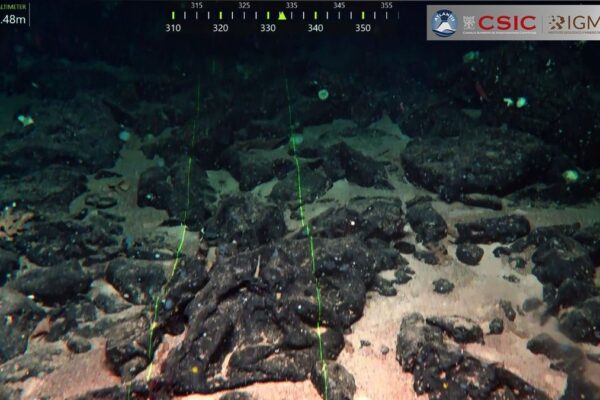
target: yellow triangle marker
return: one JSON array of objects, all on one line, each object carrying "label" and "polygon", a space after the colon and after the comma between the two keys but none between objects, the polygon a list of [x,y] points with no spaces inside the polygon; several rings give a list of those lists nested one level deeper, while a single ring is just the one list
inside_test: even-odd
[{"label": "yellow triangle marker", "polygon": [[284,12],[280,11],[278,15],[278,20],[283,21],[287,20],[286,16],[285,16]]}]

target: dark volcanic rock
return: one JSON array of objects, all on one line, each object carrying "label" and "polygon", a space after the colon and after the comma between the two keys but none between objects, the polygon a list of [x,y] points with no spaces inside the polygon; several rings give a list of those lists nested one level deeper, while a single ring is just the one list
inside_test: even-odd
[{"label": "dark volcanic rock", "polygon": [[511,302],[507,300],[500,300],[499,304],[504,313],[506,317],[509,321],[514,321],[516,317],[516,313],[513,307]]},{"label": "dark volcanic rock", "polygon": [[405,222],[403,216],[402,204],[400,200],[396,199],[388,200],[376,200],[365,209],[361,215],[364,220],[369,222],[370,231],[366,233],[365,237],[376,237],[387,241],[399,239],[404,235],[404,229]]},{"label": "dark volcanic rock", "polygon": [[179,157],[170,169],[163,167],[152,167],[143,172],[140,177],[137,190],[137,204],[141,207],[152,207],[166,210],[171,218],[176,218],[181,221],[185,218],[187,224],[193,227],[199,227],[204,220],[209,214],[209,208],[216,198],[214,191],[209,184],[207,174],[196,161],[189,163],[187,157]]},{"label": "dark volcanic rock", "polygon": [[36,349],[31,349],[23,354],[19,355],[4,363],[0,369],[0,387],[9,386],[8,384],[26,381],[28,379],[33,377],[46,376],[61,365],[60,361],[65,359],[61,356],[65,351],[62,344],[58,346],[49,345]]},{"label": "dark volcanic rock", "polygon": [[91,174],[99,169],[112,167],[118,155],[121,144],[118,137],[119,127],[100,98],[90,97],[82,91],[70,100],[62,101],[51,99],[35,102],[29,111],[35,120],[35,124],[25,128],[16,122],[14,135],[4,135],[0,156],[0,170],[7,174],[22,175],[57,164]]},{"label": "dark volcanic rock", "polygon": [[504,328],[504,323],[502,319],[500,318],[494,318],[491,322],[490,320],[489,326],[490,334],[500,334],[503,332]]},{"label": "dark volcanic rock", "polygon": [[30,207],[39,210],[68,212],[69,205],[74,199],[86,191],[86,175],[70,167],[50,165],[38,171],[34,171],[25,175],[16,177],[3,176],[0,180],[0,204],[10,204],[15,200],[20,207]]},{"label": "dark volcanic rock", "polygon": [[[311,372],[311,382],[324,399],[327,390],[327,399],[336,400],[352,400],[356,391],[356,387],[354,377],[340,364],[334,361],[325,361],[325,367],[319,360],[314,366]],[[324,369],[326,368],[326,375]]]},{"label": "dark volcanic rock", "polygon": [[455,344],[444,342],[442,328],[426,323],[422,315],[415,313],[403,318],[397,340],[397,352],[396,357],[404,371],[413,373],[414,377],[413,386],[417,394],[428,394],[430,398],[451,399],[465,399],[469,398],[480,400],[500,398],[527,400],[550,399],[546,395],[533,387],[512,373],[504,369],[497,364],[487,364],[474,357]]},{"label": "dark volcanic rock", "polygon": [[457,259],[465,264],[473,266],[478,265],[484,253],[484,250],[478,246],[474,244],[464,243],[466,244],[458,244],[456,251],[456,255]]},{"label": "dark volcanic rock", "polygon": [[245,392],[239,391],[235,391],[223,395],[223,396],[219,397],[219,400],[256,400],[254,397],[249,394]]},{"label": "dark volcanic rock", "polygon": [[117,200],[115,198],[108,196],[100,196],[94,193],[92,194],[88,194],[85,198],[85,205],[99,209],[105,209],[113,207],[117,204]]},{"label": "dark volcanic rock", "polygon": [[209,182],[208,176],[205,169],[202,169],[198,162],[194,161],[189,162],[188,157],[182,156],[170,167],[170,178],[173,190],[170,202],[167,208],[170,217],[176,218],[179,221],[184,221],[193,228],[197,228],[201,226],[205,219],[210,215],[210,211],[217,197],[215,192]]},{"label": "dark volcanic rock", "polygon": [[584,281],[588,281],[593,278],[594,270],[594,266],[588,254],[587,249],[574,239],[562,235],[556,237],[541,244],[532,256],[532,260],[535,265],[532,272],[538,279],[541,283],[550,283],[558,288],[565,279],[570,278]]},{"label": "dark volcanic rock", "polygon": [[496,196],[492,196],[477,194],[468,194],[461,197],[460,201],[464,204],[472,206],[490,209],[498,211],[502,209],[502,202],[500,198]]},{"label": "dark volcanic rock", "polygon": [[421,361],[419,355],[423,348],[428,345],[440,346],[443,342],[443,333],[440,328],[426,324],[422,315],[418,313],[413,313],[403,318],[398,336],[397,335],[396,357],[405,372],[413,371]]},{"label": "dark volcanic rock", "polygon": [[373,289],[382,296],[390,297],[396,295],[397,291],[392,284],[396,281],[390,281],[381,277],[382,276],[376,276],[373,281]]},{"label": "dark volcanic rock", "polygon": [[[318,343],[314,328],[318,322],[319,310],[314,300],[315,286],[308,240],[304,238],[267,245],[219,259],[209,272],[209,280],[186,306],[185,314],[188,325],[183,343],[168,355],[165,370],[165,379],[173,384],[173,393],[211,392],[248,385],[253,382],[288,380],[305,380],[319,358]],[[365,303],[367,289],[371,287],[378,271],[395,266],[395,261],[373,243],[368,249],[362,240],[353,236],[336,239],[314,238],[316,275],[320,277],[323,350],[326,358],[334,358],[343,348],[343,331],[360,317]],[[230,358],[227,378],[213,379],[219,374],[225,357]]]},{"label": "dark volcanic rock", "polygon": [[498,246],[493,249],[492,253],[494,256],[494,257],[498,258],[502,256],[509,256],[511,253],[510,249],[508,247]]},{"label": "dark volcanic rock", "polygon": [[160,323],[172,334],[178,334],[183,322],[182,312],[195,295],[208,281],[208,275],[204,265],[198,260],[183,257],[179,263],[178,267],[164,288],[164,299],[162,311],[159,316]]},{"label": "dark volcanic rock", "polygon": [[553,367],[569,374],[577,373],[582,374],[585,361],[585,355],[582,350],[574,346],[566,344],[560,343],[546,333],[541,333],[528,341],[527,346],[528,350],[535,354],[542,354],[553,360],[558,360],[559,364],[554,364]]},{"label": "dark volcanic rock", "polygon": [[[509,197],[510,200],[519,202],[526,201],[544,204],[552,203],[556,204],[573,205],[585,203],[589,203],[600,191],[600,169],[597,168],[589,171],[583,171],[575,167],[570,159],[565,163],[558,162],[548,172],[550,183],[538,184],[527,187],[515,193]],[[566,182],[562,174],[568,169],[575,169],[579,174],[579,178],[574,182]],[[562,154],[557,154],[555,158],[557,160],[565,156]],[[557,169],[562,166],[562,170]]]},{"label": "dark volcanic rock", "polygon": [[413,255],[416,259],[430,265],[435,265],[439,264],[439,260],[437,256],[434,252],[423,250],[416,250]]},{"label": "dark volcanic rock", "polygon": [[223,155],[223,159],[220,164],[224,166],[235,178],[239,183],[240,190],[244,191],[248,191],[260,184],[269,181],[277,176],[284,176],[289,172],[293,170],[294,166],[291,160],[287,159],[274,158],[267,153],[260,150],[247,150],[232,146]]},{"label": "dark volcanic rock", "polygon": [[446,294],[451,292],[454,288],[454,284],[449,281],[445,279],[439,279],[433,282],[434,288],[434,292],[442,294]]},{"label": "dark volcanic rock", "polygon": [[599,295],[599,289],[595,286],[593,282],[582,281],[570,278],[567,278],[556,291],[555,295],[548,302],[548,308],[546,312],[554,315],[562,308],[578,305],[587,299]]},{"label": "dark volcanic rock", "polygon": [[110,262],[106,272],[106,280],[114,286],[122,295],[126,300],[134,304],[149,304],[155,296],[159,294],[162,286],[167,281],[167,275],[163,266],[151,261],[120,258]]},{"label": "dark volcanic rock", "polygon": [[523,303],[522,308],[524,312],[529,312],[533,311],[537,309],[543,304],[542,300],[536,297],[531,297],[526,299],[525,299]]},{"label": "dark volcanic rock", "polygon": [[594,363],[599,364],[600,364],[600,353],[596,352],[592,352],[594,353],[588,353],[586,356],[588,360]]},{"label": "dark volcanic rock", "polygon": [[[555,55],[554,51],[548,48],[529,56],[529,51],[515,46],[502,46],[491,51],[484,60],[480,59],[474,63],[465,63],[455,70],[449,68],[439,75],[438,82],[444,92],[452,95],[454,102],[480,103],[478,93],[473,90],[467,101],[459,88],[471,88],[473,80],[478,80],[483,88],[491,88],[496,93],[510,92],[527,87],[532,91],[527,93],[530,100],[539,99],[527,105],[527,112],[498,102],[484,102],[482,117],[489,125],[498,126],[504,124],[517,130],[530,133],[561,150],[571,159],[587,168],[599,164],[592,151],[599,148],[599,139],[586,132],[593,132],[598,119],[595,107],[597,100],[592,100],[593,95],[586,87],[577,84],[588,77],[590,72],[577,61],[588,56],[584,53],[578,56],[573,54],[564,54],[565,59],[571,60],[568,68],[560,71],[562,78],[557,80],[555,73],[547,73],[548,69],[545,63],[549,56]],[[502,82],[496,81],[493,71],[509,69],[516,59],[522,60],[519,70],[511,71],[511,78]],[[551,98],[553,93],[562,93],[556,103],[548,104],[543,99]],[[423,112],[432,113],[440,107],[439,103],[435,103]],[[440,128],[447,129],[445,119],[437,120]],[[475,72],[474,76],[469,76],[468,72]]]},{"label": "dark volcanic rock", "polygon": [[[524,202],[530,202],[540,204],[551,204],[572,205],[586,203],[596,196],[600,188],[600,176],[593,171],[587,173],[576,168],[581,177],[575,182],[566,182],[558,168],[562,163],[562,172],[575,165],[569,159],[567,163],[558,162],[549,169],[547,183],[537,183],[524,188],[507,197],[508,200],[519,203]],[[565,155],[558,153],[555,157],[557,161]]]},{"label": "dark volcanic rock", "polygon": [[[319,197],[325,194],[331,188],[332,184],[330,180],[320,172],[307,168],[302,168],[302,201],[305,203],[312,203]],[[296,173],[292,172],[287,175],[283,180],[274,185],[269,196],[270,199],[277,203],[287,203],[292,209],[296,209],[299,205],[297,179]]]},{"label": "dark volcanic rock", "polygon": [[121,226],[114,222],[105,220],[100,217],[90,218],[89,223],[82,223],[71,220],[63,221],[59,220],[34,222],[31,227],[18,236],[14,242],[18,250],[27,255],[28,259],[39,265],[51,266],[75,259],[79,259],[92,256],[111,246],[118,244],[117,240],[112,236],[123,233]]},{"label": "dark volcanic rock", "polygon": [[170,249],[168,244],[165,243],[165,238],[159,235],[155,236],[146,236],[134,239],[133,236],[126,235],[122,244],[122,251],[124,251],[126,256],[132,258],[140,260],[161,261],[175,259],[175,249]]},{"label": "dark volcanic rock", "polygon": [[[387,241],[397,239],[403,236],[404,219],[403,218],[402,206],[400,201],[383,201],[379,200],[372,203],[361,213],[352,209],[347,207],[335,208],[331,208],[311,220],[311,233],[316,237],[327,237],[332,238],[339,237],[343,237],[348,235],[357,234],[366,239],[375,238]],[[305,235],[301,231],[298,235]]]},{"label": "dark volcanic rock", "polygon": [[589,253],[590,257],[595,265],[600,265],[600,223],[596,223],[592,225],[584,228],[577,232],[573,234],[573,238],[583,245],[587,249]]},{"label": "dark volcanic rock", "polygon": [[552,303],[555,299],[557,294],[557,288],[552,284],[548,283],[543,285],[543,290],[542,295],[544,302],[548,303]]},{"label": "dark volcanic rock", "polygon": [[458,343],[473,343],[471,342],[483,343],[483,331],[476,322],[468,318],[459,316],[441,317],[434,316],[426,318],[426,323],[440,328]]},{"label": "dark volcanic rock", "polygon": [[392,187],[388,181],[384,164],[374,160],[351,148],[344,141],[329,148],[326,153],[323,163],[323,167],[327,175],[331,181],[336,181],[344,178],[351,182],[364,187],[373,187],[378,188],[391,189]]},{"label": "dark volcanic rock", "polygon": [[528,246],[535,246],[537,247],[546,242],[562,236],[573,236],[581,228],[579,223],[568,225],[557,225],[538,227],[531,231],[526,237],[520,238],[513,242],[510,246],[510,251],[518,253],[523,252]]},{"label": "dark volcanic rock", "polygon": [[216,213],[206,224],[209,229],[218,233],[220,242],[236,242],[241,248],[253,247],[270,242],[283,236],[287,232],[282,209],[272,204],[265,204],[256,196],[249,194],[242,194],[235,196],[231,196],[222,200]]},{"label": "dark volcanic rock", "polygon": [[491,243],[495,242],[506,243],[512,242],[519,238],[528,234],[530,230],[530,225],[528,220],[523,216],[515,215],[500,217],[483,219],[479,221],[468,223],[459,223],[455,225],[459,233],[458,242],[477,243]]},{"label": "dark volcanic rock", "polygon": [[413,276],[416,272],[406,265],[407,266],[401,266],[394,272],[395,279],[394,283],[402,285],[403,284],[408,283],[412,278],[412,274]]},{"label": "dark volcanic rock", "polygon": [[[340,208],[331,208],[322,213],[310,221],[312,235],[316,237],[337,238],[372,230],[369,226],[369,221],[365,220],[357,211],[346,207]],[[306,235],[303,231],[297,235]]]},{"label": "dark volcanic rock", "polygon": [[407,211],[407,219],[413,230],[417,235],[417,240],[425,243],[438,241],[444,238],[447,233],[447,227],[446,223],[442,217],[432,206],[430,202],[424,201],[420,201],[415,204],[409,205]]},{"label": "dark volcanic rock", "polygon": [[590,342],[594,344],[600,343],[600,297],[594,297],[587,300],[579,306],[568,311],[560,316],[559,323],[559,327],[562,332],[573,341],[580,342]]},{"label": "dark volcanic rock", "polygon": [[23,294],[28,295],[34,295],[35,298],[49,305],[56,303],[64,303],[78,295],[87,291],[92,281],[90,274],[83,270],[77,261],[73,261],[51,267],[37,268],[32,268],[27,270],[22,273],[13,281],[12,285]]},{"label": "dark volcanic rock", "polygon": [[503,275],[502,278],[511,283],[518,283],[520,282],[520,278],[513,274],[509,274],[511,275]]},{"label": "dark volcanic rock", "polygon": [[22,398],[22,394],[23,390],[21,389],[11,388],[6,386],[2,386],[1,388],[0,386],[0,398],[3,399],[11,399]]},{"label": "dark volcanic rock", "polygon": [[257,400],[249,394],[245,392],[239,391],[235,391],[233,392],[227,393],[220,397],[219,396],[219,400]]},{"label": "dark volcanic rock", "polygon": [[115,325],[107,332],[106,355],[108,363],[112,370],[124,379],[129,380],[146,367],[153,354],[148,354],[149,349],[155,349],[160,341],[160,332],[154,332],[150,336],[150,320],[148,316],[143,314],[123,321]]},{"label": "dark volcanic rock", "polygon": [[413,254],[416,249],[414,244],[402,241],[400,241],[394,243],[394,248],[396,248],[400,253],[405,254]]},{"label": "dark volcanic rock", "polygon": [[0,323],[0,363],[3,363],[12,358],[25,352],[28,344],[28,338],[40,320],[45,316],[45,312],[31,300],[22,294],[6,287],[0,287],[0,319],[3,323]]},{"label": "dark volcanic rock", "polygon": [[542,141],[526,133],[499,131],[491,133],[480,133],[449,138],[442,140],[438,137],[420,138],[411,141],[402,155],[402,164],[410,181],[439,194],[446,201],[459,200],[463,194],[473,193],[505,195],[523,187],[544,175],[551,158],[550,153]]},{"label": "dark volcanic rock", "polygon": [[508,262],[509,260],[509,263],[513,268],[521,270],[525,268],[526,264],[526,260],[521,257],[509,257]]},{"label": "dark volcanic rock", "polygon": [[567,386],[563,395],[559,400],[583,399],[600,400],[600,386],[587,380],[584,376],[576,374],[569,374],[567,381]]},{"label": "dark volcanic rock", "polygon": [[[283,121],[280,119],[274,118],[272,119],[253,119],[247,122],[245,126],[248,137],[257,138],[256,142],[249,141],[250,146],[247,145],[242,148],[264,148],[275,149],[278,145],[285,144],[289,139],[289,126],[285,123],[281,123],[290,121]],[[289,116],[285,113],[283,117],[287,118]],[[243,141],[241,145],[245,145]]]},{"label": "dark volcanic rock", "polygon": [[137,205],[141,207],[151,207],[159,209],[167,209],[173,190],[171,183],[168,181],[169,177],[169,172],[168,168],[155,166],[145,170],[140,176],[137,191]]},{"label": "dark volcanic rock", "polygon": [[105,313],[109,314],[113,313],[117,313],[131,306],[131,305],[123,299],[117,291],[115,294],[111,293],[106,293],[98,292],[93,298],[93,302],[96,307],[101,310]]},{"label": "dark volcanic rock", "polygon": [[3,286],[11,274],[12,276],[12,272],[18,268],[18,254],[0,248],[0,286]]},{"label": "dark volcanic rock", "polygon": [[83,338],[76,336],[72,336],[67,342],[67,346],[72,352],[77,353],[84,353],[90,350],[92,346],[90,342],[87,340]]},{"label": "dark volcanic rock", "polygon": [[96,308],[93,303],[88,300],[87,297],[80,296],[78,301],[72,301],[54,308],[49,313],[51,325],[50,329],[46,336],[47,341],[56,341],[60,339],[69,339],[65,334],[74,329],[79,327],[79,324],[83,325],[94,322],[98,319],[98,314]]}]

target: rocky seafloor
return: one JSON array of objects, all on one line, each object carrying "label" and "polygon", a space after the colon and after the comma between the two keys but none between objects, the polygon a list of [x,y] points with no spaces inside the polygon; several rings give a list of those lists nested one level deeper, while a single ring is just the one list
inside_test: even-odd
[{"label": "rocky seafloor", "polygon": [[[201,395],[208,399],[389,399],[427,397],[434,399],[599,399],[600,388],[600,157],[600,89],[598,76],[566,56],[571,50],[514,45],[492,48],[471,63],[460,62],[428,79],[410,78],[413,64],[398,62],[388,66],[368,57],[350,73],[299,59],[291,61],[288,96],[278,62],[228,64],[216,58],[202,67],[205,73],[145,73],[105,64],[35,58],[4,76],[0,83],[2,110],[0,165],[0,398],[58,399],[167,398]],[[530,103],[522,109],[506,107],[503,95],[525,91]],[[22,124],[16,116],[32,116],[33,124]],[[487,89],[486,98],[473,88],[474,82]],[[321,357],[327,361],[326,395]],[[514,59],[523,60],[519,68],[508,68]],[[325,87],[328,99],[316,96]]]}]

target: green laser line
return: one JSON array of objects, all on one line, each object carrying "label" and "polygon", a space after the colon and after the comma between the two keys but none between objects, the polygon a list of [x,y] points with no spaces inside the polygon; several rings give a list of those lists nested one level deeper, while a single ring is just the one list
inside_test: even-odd
[{"label": "green laser line", "polygon": [[296,172],[296,184],[301,226],[308,238],[309,244],[309,250],[311,262],[311,270],[315,284],[315,294],[317,306],[317,318],[316,327],[319,351],[319,356],[322,370],[323,382],[323,391],[324,399],[328,400],[328,372],[327,365],[324,359],[324,354],[323,341],[321,332],[322,312],[322,305],[320,281],[316,273],[316,261],[314,241],[311,231],[310,226],[306,223],[302,189],[301,169],[295,141],[293,135],[292,110],[290,96],[288,80],[286,75],[285,80],[285,84],[288,107],[288,111],[290,134],[290,141],[292,149],[292,156],[294,161]]},{"label": "green laser line", "polygon": [[196,114],[192,126],[192,134],[191,145],[188,152],[188,157],[186,179],[186,205],[181,223],[182,233],[177,248],[170,275],[166,282],[163,286],[160,293],[156,298],[154,303],[153,318],[149,329],[148,342],[148,357],[151,361],[146,376],[146,383],[151,379],[154,366],[154,351],[153,344],[154,334],[157,327],[160,305],[164,299],[166,294],[166,288],[174,276],[181,259],[187,231],[187,219],[190,206],[191,180],[192,167],[193,163],[192,154],[196,139],[196,130],[200,109],[200,82],[198,82],[196,100]]}]

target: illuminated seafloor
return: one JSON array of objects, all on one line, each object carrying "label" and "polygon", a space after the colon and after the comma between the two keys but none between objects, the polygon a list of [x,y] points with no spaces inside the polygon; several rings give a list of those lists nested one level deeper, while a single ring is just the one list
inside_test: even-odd
[{"label": "illuminated seafloor", "polygon": [[135,47],[82,38],[45,39],[34,34],[22,44],[0,46],[6,62],[0,87],[0,398],[47,399],[177,398],[230,399],[599,399],[600,388],[600,156],[600,84],[595,43],[459,45],[450,48],[406,42],[401,52],[359,41],[353,49],[333,40],[280,53],[259,42],[232,54],[225,49],[173,59]]}]

